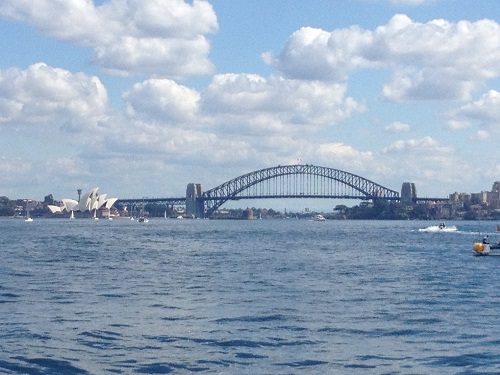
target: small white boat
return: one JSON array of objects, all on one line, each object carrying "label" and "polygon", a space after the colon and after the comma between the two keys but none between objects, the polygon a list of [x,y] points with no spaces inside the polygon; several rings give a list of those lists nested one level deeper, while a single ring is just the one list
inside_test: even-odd
[{"label": "small white boat", "polygon": [[430,226],[426,228],[422,229],[419,229],[419,232],[428,232],[432,233],[443,232],[454,232],[458,230],[456,226],[453,225],[449,226],[442,222],[438,225]]},{"label": "small white boat", "polygon": [[141,216],[140,218],[139,216],[138,222],[143,223],[147,223],[150,221],[146,218]]},{"label": "small white boat", "polygon": [[313,220],[316,221],[326,221],[325,217],[323,215],[319,214],[318,214],[314,216]]},{"label": "small white boat", "polygon": [[26,216],[24,221],[27,222],[33,222],[33,218],[30,217],[29,211],[27,208],[26,212]]}]

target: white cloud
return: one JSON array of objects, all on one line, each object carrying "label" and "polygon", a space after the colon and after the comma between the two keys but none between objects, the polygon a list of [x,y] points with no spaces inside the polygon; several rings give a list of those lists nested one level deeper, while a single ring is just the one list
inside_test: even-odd
[{"label": "white cloud", "polygon": [[374,163],[374,158],[372,152],[368,151],[362,152],[355,149],[352,146],[341,143],[325,143],[319,145],[317,153],[321,160],[323,160],[330,165],[338,166],[339,170],[341,168],[349,169],[349,171],[361,171],[369,169]]},{"label": "white cloud", "polygon": [[191,4],[181,0],[110,0],[96,7],[92,0],[39,0],[35,2],[27,0],[4,0],[0,5],[0,16],[6,18],[30,23],[41,32],[56,38],[92,48],[95,53],[93,62],[109,72],[119,74],[145,74],[178,78],[198,74],[206,74],[212,72],[214,68],[208,58],[210,44],[204,35],[216,31],[218,27],[216,15],[210,3],[200,0],[194,0]]},{"label": "white cloud", "polygon": [[123,96],[126,103],[128,116],[148,119],[166,123],[183,123],[196,121],[199,106],[200,94],[194,90],[188,88],[168,79],[151,79],[141,83],[137,83],[128,91]]},{"label": "white cloud", "polygon": [[[158,158],[166,162],[178,165],[227,165],[280,162],[306,154],[317,155],[315,141],[298,142],[294,139],[305,134],[313,135],[316,131],[337,125],[357,112],[363,111],[365,106],[345,96],[346,86],[341,84],[327,84],[317,81],[288,80],[280,77],[265,78],[255,75],[236,74],[216,75],[206,89],[199,92],[168,79],[149,79],[136,84],[123,94],[125,108],[122,114],[108,110],[106,90],[98,79],[81,73],[75,74],[40,63],[30,67],[25,71],[10,69],[0,72],[0,102],[3,124],[35,123],[46,126],[47,148],[64,143],[74,157],[95,164],[98,159],[121,158],[126,165],[140,155]],[[45,151],[44,158],[51,158]]]},{"label": "white cloud", "polygon": [[225,74],[215,76],[209,86],[202,93],[202,110],[204,115],[212,118],[218,125],[229,131],[231,127],[238,126],[238,133],[244,133],[256,134],[297,131],[310,132],[317,129],[336,125],[358,112],[364,111],[364,105],[349,97],[345,97],[346,86],[341,84],[327,84],[317,81],[291,80],[278,77],[265,78],[257,75],[239,74]]},{"label": "white cloud", "polygon": [[266,63],[284,75],[293,78],[316,80],[327,80],[340,81],[346,79],[349,71],[357,67],[370,64],[362,55],[362,51],[372,43],[372,34],[354,26],[348,29],[341,29],[330,32],[310,27],[304,27],[293,33],[282,50],[279,56],[275,56],[270,52],[264,53],[263,58]]},{"label": "white cloud", "polygon": [[65,70],[51,67],[43,63],[36,63],[23,71],[17,68],[13,68],[0,71],[0,124],[17,124],[21,123],[42,124],[55,121],[55,122],[76,121],[101,116],[106,112],[108,99],[106,90],[98,78],[80,73],[74,74]]},{"label": "white cloud", "polygon": [[410,131],[411,128],[409,124],[404,123],[400,122],[393,122],[393,123],[385,127],[384,130],[388,132],[392,132],[396,133],[401,132],[406,132]]},{"label": "white cloud", "polygon": [[360,68],[380,68],[389,69],[393,75],[391,82],[384,86],[383,94],[392,101],[452,99],[469,99],[472,90],[487,80],[500,75],[500,25],[493,20],[463,21],[455,23],[440,19],[436,19],[425,23],[415,22],[405,15],[400,14],[391,18],[387,25],[379,26],[373,31],[365,30],[354,26],[347,29],[338,29],[331,32],[310,28],[303,28],[292,34],[280,54],[276,56],[269,52],[263,56],[265,62],[284,75],[291,78],[340,81],[345,79],[352,70]]},{"label": "white cloud", "polygon": [[484,141],[489,139],[491,135],[490,134],[488,131],[482,130],[478,130],[476,133],[476,140],[480,141]]},{"label": "white cloud", "polygon": [[0,171],[3,180],[5,179],[7,183],[15,183],[17,179],[17,176],[30,170],[31,166],[31,162],[18,158],[8,158],[3,155],[0,159]]},{"label": "white cloud", "polygon": [[[468,183],[472,184],[475,180],[477,176],[474,172],[474,165],[471,164],[471,160],[462,159],[456,152],[453,147],[447,146],[442,144],[430,136],[420,138],[395,141],[384,149],[377,162],[390,166],[390,173],[401,179],[414,182],[423,189],[421,191],[441,191],[440,184],[449,184],[455,186],[461,186]],[[442,196],[449,192],[441,192]]]},{"label": "white cloud", "polygon": [[470,123],[466,121],[450,120],[449,122],[448,120],[447,126],[449,129],[456,130],[465,129],[471,126],[471,124]]},{"label": "white cloud", "polygon": [[464,118],[470,121],[477,122],[487,125],[495,125],[500,127],[500,92],[495,90],[491,90],[481,96],[479,100],[469,103],[454,111],[453,116],[459,118]]},{"label": "white cloud", "polygon": [[439,145],[439,143],[430,136],[427,136],[420,139],[399,140],[394,142],[389,146],[384,149],[384,153],[398,152],[410,150],[414,153],[417,152],[423,156],[431,150],[438,151],[440,155],[448,154],[452,152],[451,148]]}]

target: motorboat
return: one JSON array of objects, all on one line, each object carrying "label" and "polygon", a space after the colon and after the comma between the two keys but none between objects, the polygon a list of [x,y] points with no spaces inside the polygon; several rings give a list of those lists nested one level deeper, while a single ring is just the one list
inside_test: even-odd
[{"label": "motorboat", "polygon": [[428,228],[419,229],[419,232],[428,232],[432,233],[443,232],[455,232],[459,229],[454,225],[449,226],[447,225],[443,222],[442,222],[438,224],[440,225],[435,225],[427,227]]},{"label": "motorboat", "polygon": [[142,216],[138,218],[138,222],[143,223],[148,223],[149,221],[150,220]]},{"label": "motorboat", "polygon": [[324,221],[326,220],[324,216],[320,214],[318,214],[314,216],[313,219],[315,221]]},{"label": "motorboat", "polygon": [[486,243],[482,242],[478,242],[474,243],[473,248],[474,254],[480,256],[493,255],[500,256],[500,242],[498,243],[492,244]]}]

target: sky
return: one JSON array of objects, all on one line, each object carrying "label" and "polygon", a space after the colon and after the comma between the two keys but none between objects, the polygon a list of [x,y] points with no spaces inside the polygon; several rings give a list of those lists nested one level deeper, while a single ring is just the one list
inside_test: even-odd
[{"label": "sky", "polygon": [[77,188],[86,191],[96,187],[110,196],[125,198],[160,197],[183,197],[188,183],[201,183],[205,191],[243,174],[273,166],[302,163],[345,170],[399,192],[403,182],[415,182],[419,197],[445,197],[454,192],[487,192],[500,177],[500,2],[496,0],[317,0],[302,1],[236,0],[36,0],[0,0],[0,197],[42,199],[50,193],[57,199],[75,197]]}]

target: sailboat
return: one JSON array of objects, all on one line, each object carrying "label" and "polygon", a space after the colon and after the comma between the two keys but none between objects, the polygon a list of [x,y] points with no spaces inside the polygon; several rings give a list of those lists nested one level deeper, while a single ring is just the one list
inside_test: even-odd
[{"label": "sailboat", "polygon": [[70,219],[75,219],[74,212],[75,211],[71,210],[70,217]]},{"label": "sailboat", "polygon": [[33,218],[31,218],[29,212],[29,210],[26,206],[26,213],[25,222],[32,222],[33,220]]},{"label": "sailboat", "polygon": [[138,222],[143,223],[148,223],[149,221],[144,215],[144,199],[143,202],[142,206],[140,210],[140,217],[138,218]]}]

